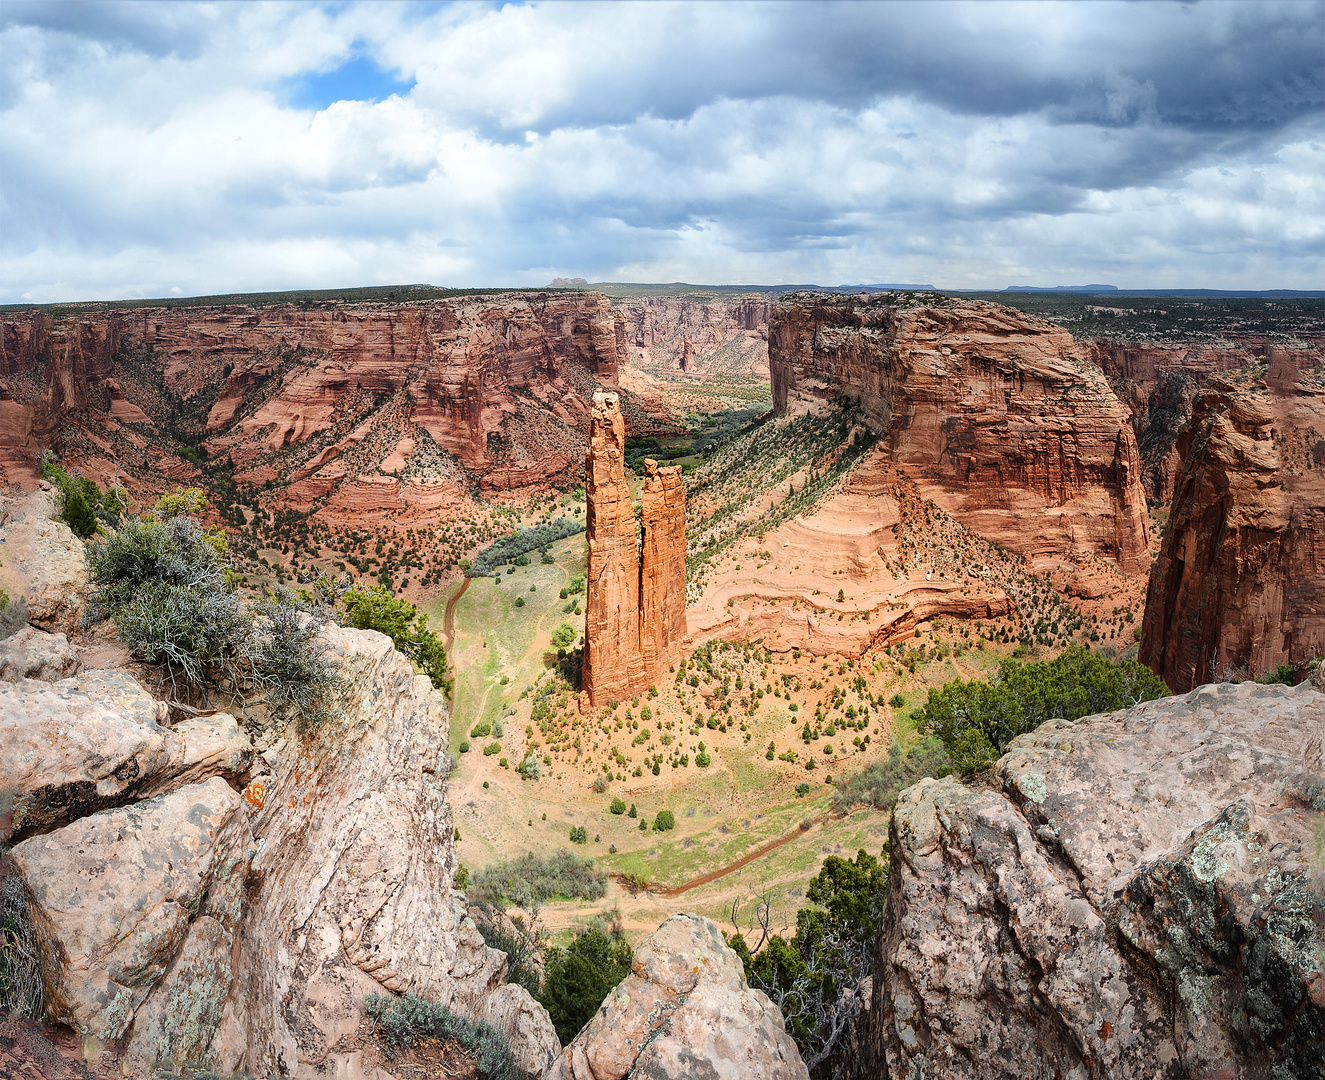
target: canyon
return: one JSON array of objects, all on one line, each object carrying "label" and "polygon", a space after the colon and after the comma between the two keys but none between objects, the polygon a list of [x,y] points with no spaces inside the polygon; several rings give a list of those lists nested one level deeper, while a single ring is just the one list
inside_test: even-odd
[{"label": "canyon", "polygon": [[616,394],[600,391],[594,393],[586,460],[588,562],[584,659],[582,668],[581,699],[589,708],[638,696],[660,681],[679,659],[686,628],[684,576],[686,533],[685,503],[679,466],[662,467],[648,459],[641,501],[642,543],[637,551],[637,520],[624,470],[625,427]]},{"label": "canyon", "polygon": [[[69,461],[105,484],[115,477],[144,489],[193,478],[198,470],[175,452],[180,445],[232,464],[235,483],[279,487],[283,504],[341,521],[411,511],[426,513],[474,493],[503,491],[578,476],[590,397],[597,386],[615,387],[625,359],[624,325],[600,293],[484,293],[396,304],[339,302],[120,309],[53,316],[40,311],[6,318],[0,331],[0,465],[9,481],[32,483],[38,446],[55,446]],[[649,431],[654,426],[627,391],[622,403],[634,426]]]}]

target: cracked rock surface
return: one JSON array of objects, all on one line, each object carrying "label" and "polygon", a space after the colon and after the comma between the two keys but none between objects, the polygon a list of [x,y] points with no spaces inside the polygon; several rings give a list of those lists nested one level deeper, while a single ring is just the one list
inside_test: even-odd
[{"label": "cracked rock surface", "polygon": [[976,790],[951,780],[925,780],[900,795],[893,824],[888,902],[878,942],[868,1048],[854,1067],[856,1075],[901,1077],[1228,1078],[1261,1076],[1284,1080],[1325,1076],[1325,864],[1320,853],[1325,821],[1325,694],[1310,684],[1294,686],[1206,685],[1186,695],[1073,722],[1052,721],[1013,741],[994,771],[1001,790]]},{"label": "cracked rock surface", "polygon": [[593,1018],[565,1050],[547,1075],[550,1080],[693,1080],[808,1080],[808,1073],[778,1011],[764,993],[747,987],[739,957],[726,945],[716,925],[705,917],[690,914],[673,916],[635,950],[630,975],[610,992]]}]

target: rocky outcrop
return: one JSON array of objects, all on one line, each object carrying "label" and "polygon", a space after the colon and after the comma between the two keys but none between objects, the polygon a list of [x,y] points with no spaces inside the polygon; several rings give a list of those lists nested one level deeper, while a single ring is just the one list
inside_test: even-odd
[{"label": "rocky outcrop", "polygon": [[[180,438],[234,462],[239,481],[290,483],[290,497],[303,507],[331,499],[362,476],[389,481],[393,501],[427,499],[436,485],[470,487],[467,474],[494,489],[542,482],[580,459],[583,424],[594,385],[616,386],[625,333],[602,294],[576,291],[561,293],[498,293],[402,303],[321,303],[130,309],[57,317],[30,313],[9,317],[0,334],[0,412],[25,428],[0,448],[16,470],[33,456],[33,446],[58,441],[64,454],[104,481],[118,467],[129,480],[187,479],[193,468],[173,453]],[[411,447],[393,467],[389,464],[407,439]]]},{"label": "rocky outcrop", "polygon": [[1057,720],[1013,741],[995,768],[996,790],[929,779],[901,793],[893,820],[887,905],[877,946],[867,1052],[848,1070],[859,1076],[991,1077],[1316,1077],[1325,1069],[1325,903],[1316,835],[1325,801],[1325,695],[1313,688],[1225,684],[1072,723]]},{"label": "rocky outcrop", "polygon": [[647,461],[643,500],[643,558],[637,547],[637,520],[624,472],[625,429],[616,394],[600,391],[594,394],[586,461],[588,567],[587,578],[585,649],[581,681],[583,701],[591,707],[631,698],[659,681],[661,674],[678,659],[685,630],[685,507],[680,468]]},{"label": "rocky outcrop", "polygon": [[23,491],[14,489],[7,495],[0,495],[0,584],[12,600],[22,599],[26,606],[26,618],[30,623],[52,632],[72,632],[77,626],[83,605],[81,590],[84,580],[84,545],[59,517],[52,486],[42,480],[40,489]]},{"label": "rocky outcrop", "polygon": [[808,1080],[808,1073],[778,1011],[762,992],[747,987],[741,962],[711,920],[695,915],[674,915],[635,950],[630,975],[609,994],[593,1018],[565,1050],[548,1074],[549,1080],[622,1080],[629,1076],[659,1080]]},{"label": "rocky outcrop", "polygon": [[1185,691],[1200,682],[1238,672],[1255,675],[1285,664],[1299,666],[1325,652],[1325,379],[1298,381],[1287,391],[1276,391],[1263,381],[1255,386],[1213,379],[1175,445],[1182,462],[1159,556],[1152,568],[1141,639],[1141,659],[1175,691]]},{"label": "rocky outcrop", "polygon": [[934,296],[919,304],[886,294],[871,298],[795,293],[775,304],[768,332],[774,408],[783,413],[796,404],[846,395],[855,398],[886,438],[892,459],[914,478],[924,496],[985,537],[1027,556],[1098,552],[1112,557],[1125,572],[1134,572],[1148,565],[1144,492],[1140,484],[1140,459],[1128,416],[1098,369],[1084,359],[1069,333],[1057,325],[996,304]]},{"label": "rocky outcrop", "polygon": [[1267,334],[1233,333],[1214,341],[1175,342],[1102,338],[1082,343],[1086,357],[1102,368],[1123,403],[1131,409],[1142,462],[1142,481],[1149,499],[1164,504],[1171,500],[1182,459],[1175,446],[1178,434],[1190,419],[1194,399],[1213,376],[1262,364],[1272,389],[1282,389],[1297,381],[1301,373],[1325,363],[1325,341],[1316,333],[1291,341],[1271,340]]},{"label": "rocky outcrop", "polygon": [[167,713],[166,704],[151,697],[130,675],[116,671],[94,670],[53,683],[25,679],[0,683],[0,789],[14,796],[12,832],[17,839],[67,825],[86,815],[218,775],[235,782],[249,770],[252,749],[248,738],[229,713],[193,718],[172,728],[163,726]]},{"label": "rocky outcrop", "polygon": [[12,866],[29,898],[54,1017],[115,1048],[143,1076],[158,1068],[311,1076],[346,1074],[358,1052],[336,1044],[359,1028],[368,993],[409,991],[503,1030],[522,1069],[539,1076],[561,1051],[547,1012],[522,987],[505,985],[506,957],[486,946],[453,885],[456,859],[447,787],[448,718],[444,699],[383,634],[328,627],[324,637],[347,682],[335,716],[304,737],[262,733],[258,755],[230,715],[200,716],[167,728],[165,708],[122,672],[90,671],[60,682],[0,682],[0,790],[14,797]]},{"label": "rocky outcrop", "polygon": [[242,912],[244,887],[254,842],[242,800],[221,778],[213,778],[152,800],[93,814],[55,832],[19,843],[9,856],[30,897],[51,1017],[107,1043],[126,1039],[130,1050],[148,1061],[179,1068],[206,1064],[218,1025],[235,992],[233,947]]}]

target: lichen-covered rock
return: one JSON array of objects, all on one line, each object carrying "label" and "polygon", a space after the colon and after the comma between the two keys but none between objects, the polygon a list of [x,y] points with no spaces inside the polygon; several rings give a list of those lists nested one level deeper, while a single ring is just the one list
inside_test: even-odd
[{"label": "lichen-covered rock", "polygon": [[210,1047],[227,1000],[233,996],[232,946],[241,919],[253,839],[241,799],[222,779],[215,777],[151,800],[96,813],[46,835],[31,838],[15,846],[8,856],[29,897],[52,1018],[106,1043],[121,1040],[132,1030],[129,1046],[147,1060],[178,1068],[210,1064]]},{"label": "lichen-covered rock", "polygon": [[[351,1015],[360,1015],[364,978],[371,975],[378,988],[438,1001],[474,1020],[484,1019],[490,998],[504,985],[506,957],[487,946],[452,884],[457,864],[447,792],[449,721],[444,698],[381,633],[327,627],[326,640],[349,684],[340,712],[302,739],[293,736],[265,755],[270,766],[253,820],[262,849],[253,864],[258,883],[243,932],[240,975],[248,1020],[225,1037],[221,1063],[259,1074],[333,1072],[347,1061],[334,1047]],[[504,1030],[519,1061],[546,1061],[561,1050],[544,1011],[542,1026],[525,1022],[517,1008],[506,1013],[514,1026]],[[530,1001],[524,1011],[543,1011]]]},{"label": "lichen-covered rock", "polygon": [[562,1047],[547,1010],[522,986],[508,983],[498,987],[489,997],[484,1008],[483,1019],[506,1036],[517,1064],[528,1076],[543,1077],[556,1059]]},{"label": "lichen-covered rock", "polygon": [[854,1074],[927,1077],[1197,1077],[1271,1075],[1285,1080],[1320,1076],[1325,1066],[1325,899],[1317,838],[1325,824],[1325,696],[1313,688],[1249,685],[1216,685],[1112,714],[1047,723],[1012,743],[995,769],[1003,791],[978,790],[948,780],[926,780],[902,793],[894,817],[888,902],[878,943],[868,1045]]},{"label": "lichen-covered rock", "polygon": [[224,713],[194,718],[173,728],[165,728],[166,703],[155,700],[127,673],[93,669],[55,683],[28,679],[0,683],[0,789],[14,796],[13,833],[16,839],[52,829],[104,808],[155,795],[215,774],[235,780],[249,769],[252,744],[231,715]]},{"label": "lichen-covered rock", "polygon": [[76,675],[82,669],[82,662],[69,644],[67,637],[62,633],[52,634],[29,625],[0,642],[0,681],[15,682],[25,678],[53,682]]},{"label": "lichen-covered rock", "polygon": [[635,950],[630,975],[611,991],[593,1019],[564,1050],[548,1075],[549,1080],[620,1080],[628,1076],[648,1080],[766,1080],[809,1077],[793,1041],[785,1031],[781,1014],[763,993],[747,986],[739,957],[727,947],[716,925],[709,919],[690,914],[673,916]]},{"label": "lichen-covered rock", "polygon": [[41,489],[25,491],[13,496],[0,496],[0,584],[14,600],[21,596],[26,600],[28,621],[46,630],[71,632],[76,628],[83,605],[81,590],[85,580],[84,545],[59,517],[52,486],[43,480]]}]

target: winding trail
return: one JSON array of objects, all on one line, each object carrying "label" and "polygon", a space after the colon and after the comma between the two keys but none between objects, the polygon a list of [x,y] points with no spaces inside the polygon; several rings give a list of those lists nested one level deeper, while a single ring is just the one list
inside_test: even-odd
[{"label": "winding trail", "polygon": [[[645,890],[657,896],[674,897],[733,873],[759,858],[805,834],[809,830],[799,827],[753,850],[735,862],[696,877],[677,886],[669,887],[652,884],[642,886]],[[624,875],[611,873],[610,878],[628,888],[633,884]],[[832,815],[830,810],[811,820],[811,826],[823,823]]]},{"label": "winding trail", "polygon": [[467,590],[472,580],[466,575],[459,591],[448,600],[444,614],[444,621],[442,635],[444,639],[446,651],[450,654],[454,641],[455,632],[454,623],[454,614],[456,606]]}]

